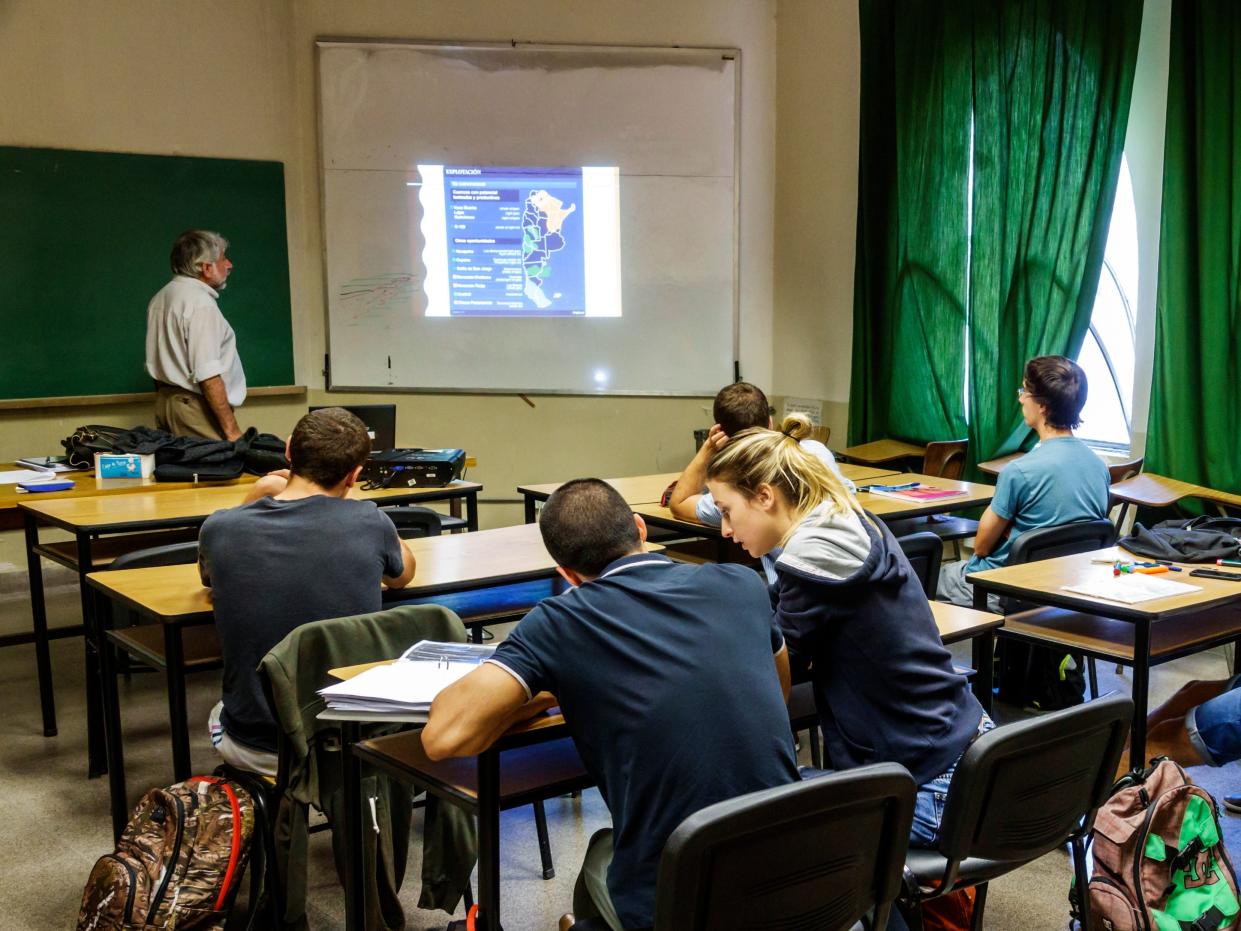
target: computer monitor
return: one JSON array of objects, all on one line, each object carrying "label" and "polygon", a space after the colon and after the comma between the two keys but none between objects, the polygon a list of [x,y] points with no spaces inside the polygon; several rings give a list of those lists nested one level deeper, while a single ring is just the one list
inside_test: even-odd
[{"label": "computer monitor", "polygon": [[358,417],[366,426],[371,437],[373,451],[389,450],[395,448],[395,430],[396,404],[374,404],[372,405],[335,405],[313,406],[309,408],[311,412],[333,406],[338,406]]}]

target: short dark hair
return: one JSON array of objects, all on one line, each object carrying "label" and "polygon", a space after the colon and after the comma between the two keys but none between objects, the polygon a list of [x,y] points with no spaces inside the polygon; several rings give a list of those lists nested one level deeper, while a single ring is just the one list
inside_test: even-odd
[{"label": "short dark hair", "polygon": [[1046,422],[1055,429],[1072,430],[1081,424],[1080,414],[1087,400],[1088,387],[1086,374],[1078,364],[1068,358],[1057,355],[1033,357],[1026,364],[1024,374],[1024,386],[1031,395],[1046,408]]},{"label": "short dark hair", "polygon": [[290,439],[290,462],[291,472],[324,488],[334,487],[352,470],[366,461],[371,454],[371,441],[364,423],[353,414],[339,407],[329,407],[307,413],[297,422]]},{"label": "short dark hair", "polygon": [[539,518],[539,527],[546,548],[557,564],[588,578],[598,577],[610,563],[639,549],[641,541],[630,507],[616,490],[600,479],[584,478],[570,481],[562,485],[547,499]]},{"label": "short dark hair", "polygon": [[714,422],[719,424],[725,434],[731,437],[743,430],[754,427],[768,428],[770,424],[771,410],[768,400],[763,391],[750,383],[739,382],[729,385],[719,391],[714,399],[713,410]]}]

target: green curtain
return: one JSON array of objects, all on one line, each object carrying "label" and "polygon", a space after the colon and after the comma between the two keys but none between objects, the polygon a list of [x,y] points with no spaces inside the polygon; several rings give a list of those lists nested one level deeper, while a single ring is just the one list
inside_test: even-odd
[{"label": "green curtain", "polygon": [[885,436],[924,441],[964,436],[964,362],[967,180],[970,107],[968,20],[955,3],[862,0],[861,6],[861,118],[853,358],[849,429],[850,445]]},{"label": "green curtain", "polygon": [[969,445],[975,461],[1014,452],[1030,434],[1022,422],[1016,395],[1027,358],[1048,353],[1077,357],[1089,325],[1100,274],[1123,149],[1142,14],[1141,0],[1082,3],[1078,0],[974,0],[974,202],[969,284]]},{"label": "green curtain", "polygon": [[[850,443],[892,435],[922,441],[970,436],[970,462],[1013,451],[1025,436],[1015,396],[1025,359],[1050,352],[1075,356],[1089,325],[1123,146],[1142,11],[1141,0],[1082,3],[1077,0],[982,0],[909,3],[902,0],[861,0],[862,100]],[[965,393],[969,379],[969,423],[966,427]]]},{"label": "green curtain", "polygon": [[1154,365],[1146,455],[1146,470],[1226,491],[1241,491],[1241,409],[1237,368],[1241,350],[1241,8],[1232,0],[1173,0]]}]

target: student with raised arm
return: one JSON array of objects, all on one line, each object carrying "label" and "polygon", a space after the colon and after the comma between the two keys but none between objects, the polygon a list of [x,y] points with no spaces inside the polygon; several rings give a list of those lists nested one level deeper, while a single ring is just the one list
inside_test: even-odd
[{"label": "student with raised arm", "polygon": [[382,584],[401,588],[413,578],[416,561],[389,519],[372,502],[346,499],[371,451],[371,441],[362,421],[341,408],[325,408],[306,414],[296,425],[286,448],[292,468],[273,493],[207,518],[198,540],[202,582],[212,588],[215,619],[224,661],[222,701],[212,710],[209,725],[213,744],[225,761],[245,769],[271,775],[276,773],[277,725],[264,698],[257,669],[260,659],[296,627],[311,621],[373,612],[382,609]]},{"label": "student with raised arm", "polygon": [[799,445],[810,425],[803,415],[785,419],[781,430],[749,429],[732,438],[710,462],[706,482],[721,512],[721,532],[755,557],[771,556],[776,577],[771,594],[795,676],[810,673],[831,768],[839,770],[879,762],[896,762],[908,768],[919,787],[910,844],[931,847],[938,837],[944,798],[958,759],[977,734],[993,726],[942,644],[922,586],[888,528],[861,508],[830,469]]},{"label": "student with raised arm", "polygon": [[[939,600],[966,606],[973,605],[973,587],[965,575],[1005,565],[1012,543],[1022,534],[1032,530],[1107,517],[1111,479],[1104,461],[1073,435],[1088,394],[1086,373],[1073,361],[1061,356],[1041,356],[1028,360],[1017,396],[1025,424],[1036,432],[1040,442],[1031,452],[1006,466],[999,475],[993,500],[980,518],[971,560],[948,563],[941,568],[938,585]],[[991,610],[1000,610],[998,596],[989,596]]]},{"label": "student with raised arm", "polygon": [[783,637],[774,627],[765,587],[756,572],[738,565],[687,565],[644,551],[645,525],[614,489],[598,479],[578,479],[559,487],[542,509],[538,523],[546,547],[572,589],[535,607],[497,648],[493,658],[436,697],[421,742],[431,759],[477,754],[508,728],[558,702],[582,759],[612,813],[613,827],[592,836],[574,894],[576,918],[599,917],[616,931],[652,926],[657,866],[666,839],[685,817],[715,802],[798,780],[787,713],[788,666]]}]

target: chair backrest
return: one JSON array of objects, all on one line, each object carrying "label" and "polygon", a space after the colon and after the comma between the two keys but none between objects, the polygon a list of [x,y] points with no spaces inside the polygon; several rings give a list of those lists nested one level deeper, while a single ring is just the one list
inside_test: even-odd
[{"label": "chair backrest", "polygon": [[1010,549],[1006,564],[1015,565],[1100,549],[1114,545],[1116,540],[1116,528],[1109,520],[1103,518],[1029,531],[1019,536]]},{"label": "chair backrest", "polygon": [[106,568],[110,570],[148,568],[152,567],[190,564],[198,561],[198,545],[197,540],[142,549],[120,555]]},{"label": "chair backrest", "polygon": [[922,474],[954,480],[959,479],[964,469],[966,454],[968,446],[968,439],[950,441],[937,441],[928,443],[925,449],[922,468]]},{"label": "chair backrest", "polygon": [[1132,721],[1134,705],[1128,696],[1115,693],[1084,704],[1000,727],[976,738],[958,762],[945,804],[938,849],[948,861],[942,884],[950,887],[962,859],[981,858],[1017,865],[1034,859],[1089,831],[1097,808],[1108,798]]},{"label": "chair backrest", "polygon": [[1115,484],[1140,473],[1144,463],[1144,456],[1126,461],[1108,465],[1110,484]]},{"label": "chair backrest", "polygon": [[321,732],[337,732],[339,724],[319,721],[317,716],[326,706],[316,692],[333,681],[328,674],[329,669],[394,658],[415,642],[423,639],[464,643],[467,632],[456,613],[437,605],[403,605],[375,613],[306,623],[293,630],[260,661],[260,673],[271,710],[279,726],[279,786],[288,785],[288,767],[301,765]]},{"label": "chair backrest", "polygon": [[829,442],[831,434],[831,426],[821,425],[819,426],[812,426],[810,431],[809,438],[821,443],[826,446]]},{"label": "chair backrest", "polygon": [[938,576],[942,560],[943,548],[943,540],[933,532],[920,532],[897,537],[896,541],[906,556],[922,585],[928,599],[935,599],[937,592]]},{"label": "chair backrest", "polygon": [[712,805],[688,817],[669,837],[660,860],[654,926],[659,931],[726,931],[757,928],[832,931],[851,928],[860,918],[874,913],[873,927],[884,928],[891,903],[899,891],[916,789],[911,775],[900,765],[888,763],[854,769],[749,794]]},{"label": "chair backrest", "polygon": [[381,508],[382,512],[388,516],[396,527],[400,538],[409,539],[438,536],[442,533],[441,515],[428,508],[412,506],[394,506]]}]

